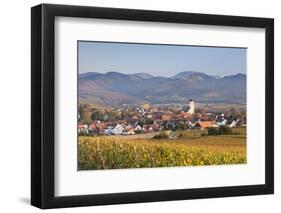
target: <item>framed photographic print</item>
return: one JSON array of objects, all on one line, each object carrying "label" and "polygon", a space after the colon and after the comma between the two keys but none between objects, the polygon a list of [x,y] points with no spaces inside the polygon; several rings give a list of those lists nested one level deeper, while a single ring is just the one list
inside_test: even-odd
[{"label": "framed photographic print", "polygon": [[31,38],[32,48],[31,78],[32,85],[31,196],[32,205],[42,208],[51,208],[143,202],[269,194],[274,193],[274,20],[269,18],[244,17],[171,12],[43,4],[31,8]]}]

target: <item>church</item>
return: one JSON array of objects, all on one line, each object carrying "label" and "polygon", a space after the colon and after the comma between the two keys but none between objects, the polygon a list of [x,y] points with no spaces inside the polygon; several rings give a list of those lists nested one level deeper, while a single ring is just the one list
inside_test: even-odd
[{"label": "church", "polygon": [[195,104],[193,99],[190,99],[189,102],[189,104],[184,107],[182,111],[182,115],[184,116],[193,115],[195,111]]}]

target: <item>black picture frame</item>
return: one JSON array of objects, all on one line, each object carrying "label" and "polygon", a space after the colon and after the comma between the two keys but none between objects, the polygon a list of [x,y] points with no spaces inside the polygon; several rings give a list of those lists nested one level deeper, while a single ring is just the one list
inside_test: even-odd
[{"label": "black picture frame", "polygon": [[[263,18],[215,15],[172,12],[108,8],[96,7],[74,6],[46,4],[42,4],[31,8],[31,124],[31,204],[42,209],[51,208],[114,204],[148,202],[205,198],[216,198],[220,197],[270,194],[274,193],[274,20],[270,18]],[[57,16],[70,17],[93,18],[138,21],[191,24],[229,26],[260,28],[264,28],[266,33],[265,64],[266,105],[265,144],[265,184],[259,185],[231,186],[208,188],[170,190],[104,194],[63,196],[57,197],[54,195],[55,183],[54,159],[55,109],[54,61],[55,59],[54,48],[54,21]]]}]

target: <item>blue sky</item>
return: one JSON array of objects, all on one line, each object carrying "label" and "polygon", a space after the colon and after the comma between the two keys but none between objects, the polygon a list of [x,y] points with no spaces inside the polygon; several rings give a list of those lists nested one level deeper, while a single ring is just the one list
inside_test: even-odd
[{"label": "blue sky", "polygon": [[211,75],[218,75],[222,76],[240,73],[246,74],[246,48],[227,48],[179,45],[168,45],[121,43],[99,42],[92,42],[78,41],[79,73],[94,72],[104,73],[114,71],[126,74],[141,73],[148,73],[155,76],[172,76],[180,72],[187,71],[196,71],[205,73]]}]

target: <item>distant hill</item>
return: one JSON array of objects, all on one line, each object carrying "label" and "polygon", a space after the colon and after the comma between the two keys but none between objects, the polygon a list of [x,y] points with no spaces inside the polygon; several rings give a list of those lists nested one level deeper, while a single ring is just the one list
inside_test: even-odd
[{"label": "distant hill", "polygon": [[94,72],[84,73],[79,75],[79,99],[90,103],[94,103],[102,105],[114,105],[123,103],[132,104],[146,102],[157,104],[174,103],[186,103],[189,98],[193,98],[199,102],[209,102],[213,103],[217,102],[234,103],[246,103],[246,75],[241,73],[234,75],[222,77],[208,75],[204,73],[191,71],[185,71],[171,77],[152,76],[152,75],[144,73],[128,74],[123,74],[119,72],[110,72],[103,74]]},{"label": "distant hill", "polygon": [[184,79],[184,80],[193,78],[204,79],[208,79],[213,78],[213,77],[201,72],[189,71],[183,71],[185,72],[181,72],[172,77],[174,79]]}]

